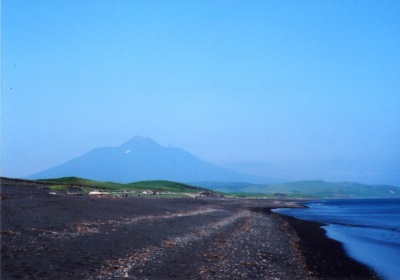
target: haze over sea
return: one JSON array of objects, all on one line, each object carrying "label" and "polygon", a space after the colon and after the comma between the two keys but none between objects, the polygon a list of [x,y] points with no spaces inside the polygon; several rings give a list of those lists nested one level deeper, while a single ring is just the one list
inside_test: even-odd
[{"label": "haze over sea", "polygon": [[397,280],[400,274],[400,199],[337,199],[333,200],[323,200],[307,203],[308,208],[302,209],[276,209],[275,212],[305,220],[313,221],[328,224],[322,227],[326,230],[327,236],[344,244],[344,247],[349,256],[370,267],[384,279],[389,280]]}]

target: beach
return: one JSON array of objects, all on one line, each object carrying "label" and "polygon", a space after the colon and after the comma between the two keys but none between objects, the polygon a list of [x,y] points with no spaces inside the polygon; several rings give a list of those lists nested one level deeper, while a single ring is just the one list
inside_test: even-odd
[{"label": "beach", "polygon": [[45,188],[3,185],[1,191],[1,279],[212,279],[378,279],[370,269],[349,258],[339,243],[326,237],[321,224],[299,220],[271,212],[272,208],[301,207],[298,201],[271,199],[183,198],[151,198],[96,196],[71,196],[60,193],[52,194]]}]

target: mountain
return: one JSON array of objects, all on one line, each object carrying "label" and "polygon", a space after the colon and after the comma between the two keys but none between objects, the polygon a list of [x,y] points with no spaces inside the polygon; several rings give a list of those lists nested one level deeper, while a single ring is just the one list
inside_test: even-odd
[{"label": "mountain", "polygon": [[54,167],[32,175],[27,179],[38,179],[67,177],[72,176],[86,178],[99,181],[110,181],[122,183],[126,183],[145,180],[165,180],[183,182],[216,181],[235,182],[242,181],[259,183],[265,180],[258,177],[241,173],[214,165],[198,158],[182,149],[166,147],[160,145],[149,138],[137,136],[129,141],[117,147],[108,147],[95,149],[69,161]]}]

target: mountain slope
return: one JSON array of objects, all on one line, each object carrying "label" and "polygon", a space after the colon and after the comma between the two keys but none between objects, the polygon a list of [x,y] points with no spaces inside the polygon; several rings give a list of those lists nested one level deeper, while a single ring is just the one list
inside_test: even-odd
[{"label": "mountain slope", "polygon": [[206,181],[225,181],[232,182],[241,181],[260,182],[263,180],[255,176],[244,174],[220,167],[202,160],[187,152],[181,149],[164,147],[158,144],[149,138],[140,137],[136,137],[117,147],[98,148],[60,165],[32,175],[27,178],[32,179],[36,179],[66,177],[73,176],[87,178],[100,181],[111,181],[123,183],[145,180],[166,180],[183,182]]}]

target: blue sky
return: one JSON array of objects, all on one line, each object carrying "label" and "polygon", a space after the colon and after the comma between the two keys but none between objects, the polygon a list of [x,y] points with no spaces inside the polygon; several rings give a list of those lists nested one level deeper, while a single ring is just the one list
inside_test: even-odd
[{"label": "blue sky", "polygon": [[400,1],[370,1],[288,1],[128,1],[124,0],[102,1],[89,0],[81,1],[2,0],[2,15],[1,175],[13,177],[23,177],[66,161],[97,147],[116,146],[137,135],[148,136],[162,145],[182,148],[205,160],[241,171],[286,180],[314,179],[400,184]]}]

